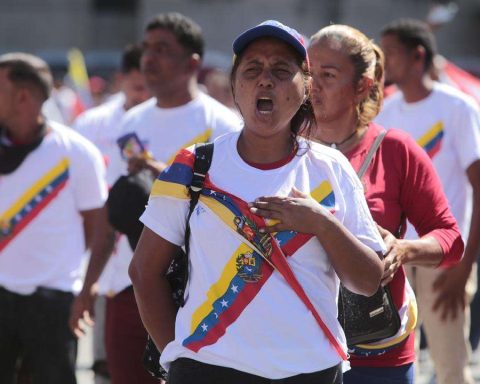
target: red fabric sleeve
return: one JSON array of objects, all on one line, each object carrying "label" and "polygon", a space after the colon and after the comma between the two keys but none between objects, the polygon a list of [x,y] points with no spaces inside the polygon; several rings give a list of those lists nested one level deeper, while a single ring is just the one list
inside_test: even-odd
[{"label": "red fabric sleeve", "polygon": [[433,236],[439,243],[444,253],[442,261],[439,266],[448,267],[458,262],[462,257],[464,246],[458,226],[455,219],[450,211],[440,180],[428,156],[422,148],[408,134],[401,134],[395,130],[388,134],[401,136],[401,146],[395,151],[390,152],[396,155],[403,165],[404,176],[400,194],[400,202],[407,219],[414,227],[420,237]]}]

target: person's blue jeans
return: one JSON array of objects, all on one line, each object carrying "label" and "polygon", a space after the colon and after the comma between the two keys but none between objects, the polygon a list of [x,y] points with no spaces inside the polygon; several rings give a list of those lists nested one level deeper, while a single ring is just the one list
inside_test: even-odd
[{"label": "person's blue jeans", "polygon": [[17,359],[23,359],[31,376],[33,384],[76,384],[75,372],[76,350],[76,340],[68,326],[68,321],[74,294],[40,287],[33,295],[20,295],[0,287],[0,384],[11,384],[15,382]]},{"label": "person's blue jeans", "polygon": [[352,367],[352,369],[344,373],[343,384],[414,384],[414,368],[413,363],[397,367]]}]

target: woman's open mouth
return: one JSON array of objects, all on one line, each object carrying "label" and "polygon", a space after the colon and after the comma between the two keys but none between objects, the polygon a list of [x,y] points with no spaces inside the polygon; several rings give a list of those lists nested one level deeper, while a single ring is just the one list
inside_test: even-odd
[{"label": "woman's open mouth", "polygon": [[272,113],[273,109],[273,103],[272,99],[264,97],[260,97],[262,98],[257,99],[257,111],[262,114],[268,114]]}]

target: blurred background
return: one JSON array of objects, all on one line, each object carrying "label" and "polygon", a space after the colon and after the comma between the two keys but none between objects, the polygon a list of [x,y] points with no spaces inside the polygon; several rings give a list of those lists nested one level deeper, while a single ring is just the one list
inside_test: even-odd
[{"label": "blurred background", "polygon": [[405,16],[426,20],[435,28],[440,52],[452,62],[478,76],[480,72],[480,45],[476,39],[480,34],[480,0],[459,0],[455,1],[431,0],[0,0],[0,53],[12,51],[24,51],[36,54],[48,61],[58,79],[62,79],[68,69],[68,52],[75,46],[83,54],[91,80],[90,85],[93,95],[104,92],[115,93],[115,72],[119,65],[120,53],[125,44],[141,40],[144,24],[154,14],[167,11],[177,11],[189,16],[199,23],[203,29],[207,45],[205,67],[227,69],[231,62],[231,42],[239,32],[266,19],[278,19],[309,36],[328,23],[344,23],[358,28],[376,40],[381,27],[392,19]]}]

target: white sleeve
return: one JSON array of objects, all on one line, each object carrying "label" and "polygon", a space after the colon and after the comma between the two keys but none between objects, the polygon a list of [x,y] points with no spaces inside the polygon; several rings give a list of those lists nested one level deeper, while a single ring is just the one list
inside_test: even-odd
[{"label": "white sleeve", "polygon": [[107,186],[105,180],[105,165],[102,157],[98,149],[86,139],[80,137],[72,143],[70,156],[71,162],[71,180],[74,193],[74,197],[77,208],[81,211],[99,208],[103,206],[107,198]]},{"label": "white sleeve", "polygon": [[474,105],[465,103],[459,106],[456,111],[452,124],[452,130],[451,132],[456,152],[462,167],[465,170],[474,162],[480,158],[480,114],[478,108]]},{"label": "white sleeve", "polygon": [[161,237],[170,242],[179,246],[184,246],[184,237],[186,225],[186,219],[189,208],[189,200],[183,200],[166,197],[151,197],[144,213],[140,218],[140,221],[147,227]]},{"label": "white sleeve", "polygon": [[75,131],[79,133],[84,137],[93,142],[95,142],[95,136],[94,127],[97,125],[91,115],[92,110],[86,111],[79,115],[73,122],[72,127]]}]

